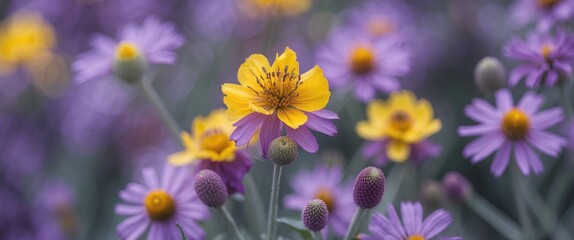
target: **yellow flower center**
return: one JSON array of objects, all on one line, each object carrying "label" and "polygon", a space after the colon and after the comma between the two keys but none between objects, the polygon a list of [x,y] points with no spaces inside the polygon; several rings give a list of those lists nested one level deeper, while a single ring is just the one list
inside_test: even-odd
[{"label": "yellow flower center", "polygon": [[513,108],[504,115],[502,123],[502,131],[506,137],[511,140],[521,140],[525,138],[528,133],[530,129],[530,124],[529,117],[523,112],[515,108]]},{"label": "yellow flower center", "polygon": [[153,220],[160,221],[164,221],[170,219],[175,213],[175,203],[172,197],[167,192],[160,190],[155,190],[150,192],[149,192],[145,198],[144,203],[146,209],[149,217]]},{"label": "yellow flower center", "polygon": [[31,13],[18,13],[11,17],[0,29],[0,58],[5,62],[15,64],[26,62],[33,60],[53,47],[55,43],[55,36],[52,27],[39,16]]},{"label": "yellow flower center", "polygon": [[204,150],[208,150],[216,152],[217,154],[221,154],[226,148],[230,147],[233,143],[233,142],[229,140],[229,136],[226,134],[220,131],[215,130],[211,130],[211,131],[206,132],[201,138],[199,142],[200,146],[200,148]]},{"label": "yellow flower center", "polygon": [[359,74],[363,74],[371,72],[375,67],[375,56],[371,48],[363,46],[360,46],[355,48],[351,54],[350,59],[351,68],[355,72]]},{"label": "yellow flower center", "polygon": [[416,235],[411,235],[407,237],[407,240],[425,240],[424,236],[419,234],[414,234]]},{"label": "yellow flower center", "polygon": [[334,196],[330,190],[330,189],[323,187],[321,187],[316,193],[314,197],[314,198],[319,199],[320,199],[324,202],[325,202],[327,208],[329,212],[332,212],[335,202]]},{"label": "yellow flower center", "polygon": [[555,47],[551,44],[544,44],[541,49],[540,51],[541,51],[542,56],[546,59],[548,59],[549,55],[553,52],[554,48]]},{"label": "yellow flower center", "polygon": [[263,90],[259,92],[252,89],[257,95],[262,96],[266,104],[265,103],[266,110],[271,110],[285,108],[291,106],[298,95],[296,91],[301,83],[301,79],[300,75],[296,74],[293,71],[289,72],[289,66],[285,66],[283,70],[277,69],[275,71],[269,72],[264,66],[262,69],[266,76],[255,76],[258,84]]},{"label": "yellow flower center", "polygon": [[368,23],[368,29],[371,34],[376,37],[379,37],[390,33],[394,31],[394,27],[390,20],[389,19],[383,16],[379,16],[381,17],[373,17]]},{"label": "yellow flower center", "polygon": [[557,4],[561,2],[563,0],[536,0],[537,4],[541,7],[544,8],[549,9],[553,7]]},{"label": "yellow flower center", "polygon": [[390,126],[402,132],[404,132],[408,130],[412,127],[414,123],[412,118],[408,113],[399,110],[392,115],[390,119]]},{"label": "yellow flower center", "polygon": [[139,56],[140,52],[136,45],[130,42],[125,41],[119,43],[116,48],[115,51],[116,58],[120,60],[131,60]]}]

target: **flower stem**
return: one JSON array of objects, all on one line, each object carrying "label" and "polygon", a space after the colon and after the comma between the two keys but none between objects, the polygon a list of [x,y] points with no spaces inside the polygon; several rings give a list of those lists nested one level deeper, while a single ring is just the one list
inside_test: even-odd
[{"label": "flower stem", "polygon": [[178,125],[163,103],[159,97],[157,93],[151,85],[151,83],[147,77],[144,77],[137,82],[138,85],[143,92],[146,97],[152,104],[156,110],[160,115],[161,119],[164,124],[168,129],[171,134],[177,141],[181,146],[181,142],[180,135],[181,131]]},{"label": "flower stem", "polygon": [[225,222],[228,228],[234,236],[234,238],[238,240],[242,240],[244,239],[241,234],[235,222],[227,210],[223,207],[218,207],[216,209],[220,215],[221,215]]},{"label": "flower stem", "polygon": [[276,227],[277,207],[279,190],[280,186],[280,181],[282,166],[275,164],[274,163],[273,174],[272,188],[271,195],[270,206],[269,210],[267,234],[266,239],[270,240],[275,239]]},{"label": "flower stem", "polygon": [[344,240],[349,240],[353,239],[356,234],[357,231],[362,217],[368,209],[366,209],[359,207],[355,213],[355,214],[350,225],[344,238]]},{"label": "flower stem", "polygon": [[479,216],[483,219],[507,239],[520,239],[521,232],[518,225],[502,212],[490,203],[476,192],[472,192],[469,196],[465,201],[465,204]]},{"label": "flower stem", "polygon": [[514,191],[515,204],[517,208],[519,220],[522,228],[522,235],[523,235],[521,239],[531,239],[532,233],[532,224],[525,201],[524,200],[524,196],[522,192],[521,185],[522,176],[519,169],[516,165],[512,170],[512,187]]},{"label": "flower stem", "polygon": [[321,233],[322,232],[314,232],[313,235],[314,235],[314,239],[317,240],[323,240]]},{"label": "flower stem", "polygon": [[250,216],[249,218],[249,222],[253,236],[258,236],[263,233],[263,229],[265,222],[265,217],[262,206],[263,206],[261,197],[251,173],[245,175],[243,182],[245,186],[245,206],[246,214]]}]

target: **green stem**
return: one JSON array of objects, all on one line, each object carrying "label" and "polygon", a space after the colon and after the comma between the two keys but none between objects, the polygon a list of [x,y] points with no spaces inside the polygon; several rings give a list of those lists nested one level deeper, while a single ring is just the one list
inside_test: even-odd
[{"label": "green stem", "polygon": [[277,221],[276,223],[277,211],[278,197],[280,185],[280,181],[282,166],[274,164],[273,172],[273,176],[271,196],[269,213],[268,218],[268,223],[267,234],[266,238],[269,240],[275,239],[276,227]]},{"label": "green stem", "polygon": [[554,180],[552,185],[551,185],[547,195],[548,202],[552,208],[553,212],[556,212],[560,207],[562,203],[565,199],[564,195],[570,192],[566,191],[571,188],[574,183],[574,176],[571,171],[571,166],[562,167],[558,175]]},{"label": "green stem", "polygon": [[525,201],[523,196],[521,186],[520,188],[522,178],[522,174],[516,165],[512,170],[512,187],[514,191],[515,204],[517,208],[519,220],[522,228],[522,232],[523,236],[522,239],[531,239],[532,233],[532,224]]},{"label": "green stem", "polygon": [[518,225],[502,212],[486,200],[476,192],[472,192],[469,196],[465,201],[465,204],[479,216],[487,223],[489,224],[507,239],[520,239],[521,233]]},{"label": "green stem", "polygon": [[313,235],[314,235],[314,239],[317,240],[323,240],[321,233],[322,232],[314,232]]},{"label": "green stem", "polygon": [[368,209],[366,209],[359,207],[355,213],[355,214],[350,225],[344,238],[344,240],[350,240],[354,238],[358,229],[359,225],[360,222],[362,217]]},{"label": "green stem", "polygon": [[573,115],[573,111],[572,106],[570,102],[570,97],[568,92],[567,83],[565,82],[560,85],[560,91],[564,108],[566,112],[566,116],[567,120],[571,120],[571,119]]},{"label": "green stem", "polygon": [[225,222],[228,228],[234,236],[235,239],[240,240],[244,240],[235,222],[227,210],[223,207],[219,207],[215,209],[217,210],[217,212],[221,215]]},{"label": "green stem", "polygon": [[245,194],[246,214],[250,216],[249,218],[249,223],[253,236],[259,236],[262,232],[261,226],[264,226],[265,216],[262,208],[263,204],[261,197],[254,180],[251,174],[249,173],[244,176]]},{"label": "green stem", "polygon": [[146,97],[152,104],[156,110],[160,115],[161,119],[164,124],[168,129],[171,134],[177,141],[181,146],[181,140],[180,136],[181,130],[171,114],[169,112],[159,97],[157,93],[152,86],[148,78],[145,77],[136,82]]},{"label": "green stem", "polygon": [[533,212],[536,216],[536,218],[543,229],[546,235],[542,237],[552,237],[553,233],[556,239],[574,239],[568,232],[563,224],[559,221],[558,217],[554,211],[548,205],[542,198],[539,193],[529,188],[524,184],[520,184],[525,197],[528,206]]}]

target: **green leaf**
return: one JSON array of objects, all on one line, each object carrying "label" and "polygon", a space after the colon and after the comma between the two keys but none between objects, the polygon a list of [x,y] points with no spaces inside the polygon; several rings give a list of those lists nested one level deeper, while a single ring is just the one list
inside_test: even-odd
[{"label": "green leaf", "polygon": [[306,228],[300,220],[293,219],[287,218],[278,218],[277,221],[279,223],[285,224],[293,230],[297,232],[301,236],[303,240],[313,240],[313,236],[311,232]]},{"label": "green leaf", "polygon": [[186,236],[182,228],[179,224],[176,224],[177,227],[181,235],[181,239],[183,240],[187,240]]}]

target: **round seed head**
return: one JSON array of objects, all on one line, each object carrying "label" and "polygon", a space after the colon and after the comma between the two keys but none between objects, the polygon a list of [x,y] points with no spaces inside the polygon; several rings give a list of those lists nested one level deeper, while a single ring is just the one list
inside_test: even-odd
[{"label": "round seed head", "polygon": [[328,215],[329,213],[325,202],[319,199],[315,199],[308,202],[302,212],[302,220],[305,226],[310,230],[314,232],[317,232],[321,230],[326,226],[328,219]]},{"label": "round seed head", "polygon": [[282,136],[273,140],[269,146],[268,155],[269,159],[273,161],[276,164],[282,166],[287,165],[291,163],[297,159],[298,155],[298,146],[295,141],[290,138],[286,136]]},{"label": "round seed head", "polygon": [[369,166],[362,170],[357,177],[355,183],[353,191],[353,196],[355,204],[360,207],[365,209],[369,209],[374,207],[379,204],[383,197],[385,186],[385,177],[383,171],[375,167]]},{"label": "round seed head", "polygon": [[216,208],[221,207],[225,202],[228,196],[227,189],[224,182],[218,174],[208,169],[205,169],[198,172],[194,179],[194,188],[198,197],[203,203],[209,207]]}]

